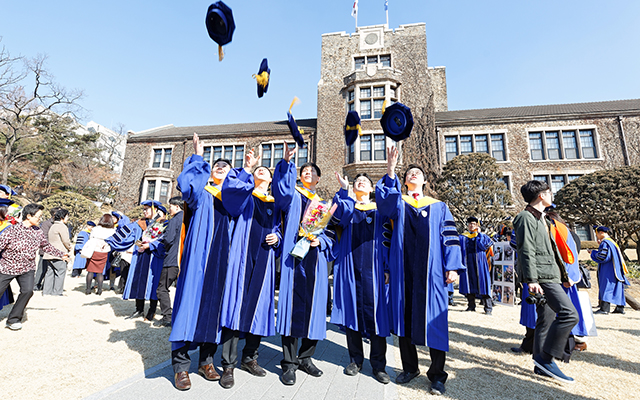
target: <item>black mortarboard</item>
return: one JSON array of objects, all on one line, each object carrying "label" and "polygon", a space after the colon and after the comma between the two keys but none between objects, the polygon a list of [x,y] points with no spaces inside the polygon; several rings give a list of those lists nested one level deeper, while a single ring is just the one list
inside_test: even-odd
[{"label": "black mortarboard", "polygon": [[607,233],[611,230],[608,227],[604,226],[594,226],[594,229],[597,233],[598,231]]},{"label": "black mortarboard", "polygon": [[355,111],[349,111],[347,115],[344,129],[344,133],[347,146],[351,146],[356,140],[358,135],[362,133],[360,124],[361,120],[357,112]]},{"label": "black mortarboard", "polygon": [[17,194],[10,186],[6,185],[0,185],[0,189],[9,195],[17,195]]},{"label": "black mortarboard", "polygon": [[471,217],[468,217],[466,222],[469,223],[473,222],[478,223],[479,221],[479,219],[478,218],[474,216],[469,216]]},{"label": "black mortarboard", "polygon": [[93,227],[97,226],[96,225],[96,223],[92,221],[88,221],[87,220],[86,225]]},{"label": "black mortarboard", "polygon": [[211,4],[208,9],[205,21],[209,36],[219,45],[219,61],[223,59],[224,55],[222,50],[222,46],[227,44],[232,41],[233,33],[235,29],[235,23],[233,17],[232,11],[226,4],[219,0],[218,2]]},{"label": "black mortarboard", "polygon": [[258,97],[261,98],[267,92],[269,83],[270,75],[270,68],[268,68],[268,62],[266,58],[264,58],[261,63],[258,73],[251,76],[256,79],[257,83],[257,89]]},{"label": "black mortarboard", "polygon": [[0,206],[5,206],[7,207],[13,205],[15,202],[13,200],[6,198],[0,198]]},{"label": "black mortarboard", "polygon": [[167,214],[167,210],[166,209],[162,204],[161,202],[154,200],[146,200],[140,203],[144,206],[147,206],[158,209],[164,213],[165,215]]},{"label": "black mortarboard", "polygon": [[299,128],[293,116],[290,111],[293,106],[299,102],[299,99],[295,96],[287,113],[287,124],[290,130],[291,134],[300,148],[304,147],[305,144],[302,135],[305,132]]},{"label": "black mortarboard", "polygon": [[400,103],[395,103],[383,110],[383,114],[380,122],[385,135],[397,142],[408,138],[414,125],[413,118],[410,108]]}]

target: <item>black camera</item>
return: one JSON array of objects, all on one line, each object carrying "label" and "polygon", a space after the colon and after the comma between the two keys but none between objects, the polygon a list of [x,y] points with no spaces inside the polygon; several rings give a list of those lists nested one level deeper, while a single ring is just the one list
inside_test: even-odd
[{"label": "black camera", "polygon": [[548,302],[545,296],[539,293],[530,293],[528,297],[525,298],[525,300],[528,304],[537,305],[544,305]]}]

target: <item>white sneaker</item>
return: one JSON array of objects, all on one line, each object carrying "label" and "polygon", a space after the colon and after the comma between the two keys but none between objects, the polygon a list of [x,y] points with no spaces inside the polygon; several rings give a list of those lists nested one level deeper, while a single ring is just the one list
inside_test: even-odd
[{"label": "white sneaker", "polygon": [[9,324],[7,322],[6,327],[7,328],[15,331],[18,330],[22,329],[22,323],[20,322],[15,322],[17,323]]}]

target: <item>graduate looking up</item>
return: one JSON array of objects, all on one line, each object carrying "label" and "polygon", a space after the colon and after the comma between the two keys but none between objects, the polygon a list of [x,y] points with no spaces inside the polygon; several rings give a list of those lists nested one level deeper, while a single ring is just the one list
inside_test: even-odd
[{"label": "graduate looking up", "polygon": [[478,218],[473,216],[467,217],[468,228],[468,232],[463,233],[460,237],[463,264],[466,266],[466,270],[461,273],[460,277],[459,292],[467,297],[468,305],[466,311],[475,311],[476,307],[476,297],[479,296],[484,300],[484,311],[486,315],[491,315],[493,307],[490,269],[487,258],[486,251],[491,247],[493,242],[489,236],[481,232]]},{"label": "graduate looking up", "polygon": [[[234,202],[234,194],[220,189],[222,184],[231,168],[228,160],[216,160],[213,164],[213,169],[203,158],[204,146],[195,132],[193,138],[194,154],[186,159],[181,173],[178,178],[178,185],[185,203],[183,226],[184,241],[181,245],[180,274],[177,281],[172,318],[172,330],[169,340],[172,346],[172,362],[176,389],[187,390],[192,386],[188,373],[191,361],[188,352],[192,345],[200,347],[198,373],[208,381],[221,380],[213,364],[213,357],[221,340],[221,331],[220,316],[223,311],[223,302],[228,264],[234,255],[229,253],[231,217],[221,200]],[[211,178],[215,186],[207,184]]]},{"label": "graduate looking up", "polygon": [[[296,186],[296,167],[293,159],[296,149],[290,149],[285,142],[284,158],[275,166],[272,189],[276,208],[281,210],[283,218],[283,230],[280,285],[276,329],[282,335],[283,356],[281,381],[286,385],[294,385],[296,380],[296,370],[300,369],[312,376],[317,377],[322,376],[322,371],[315,366],[311,360],[318,341],[326,338],[326,309],[328,290],[327,260],[331,253],[334,241],[334,232],[330,228],[312,239],[309,251],[301,261],[290,254],[299,239],[300,223],[306,208],[311,200],[323,201],[316,193],[316,187],[321,177],[321,170],[315,163],[309,162],[301,166],[300,175],[303,187]],[[298,339],[302,340],[298,351]]]},{"label": "graduate looking up", "polygon": [[389,283],[391,323],[391,331],[398,336],[403,372],[395,379],[398,384],[407,383],[420,374],[416,345],[428,346],[431,360],[427,376],[431,383],[430,393],[438,395],[445,393],[445,384],[448,374],[444,371],[446,353],[449,349],[448,330],[448,295],[446,285],[457,279],[457,271],[466,268],[462,265],[459,236],[450,210],[443,202],[423,195],[423,187],[426,182],[424,170],[418,165],[409,165],[403,177],[409,195],[402,196],[400,183],[395,174],[398,156],[397,147],[389,147],[387,151],[387,174],[376,184],[376,202],[381,215],[392,220],[393,226],[391,234],[389,256]]}]

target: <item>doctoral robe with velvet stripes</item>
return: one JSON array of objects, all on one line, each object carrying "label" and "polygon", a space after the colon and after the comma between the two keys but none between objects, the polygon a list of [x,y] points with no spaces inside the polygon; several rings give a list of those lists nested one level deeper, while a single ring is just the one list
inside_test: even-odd
[{"label": "doctoral robe with velvet stripes", "polygon": [[448,321],[448,295],[446,283],[446,272],[464,269],[461,258],[460,242],[453,217],[448,207],[442,202],[429,197],[424,197],[417,201],[409,196],[402,196],[399,179],[386,175],[376,184],[376,201],[381,215],[392,220],[393,229],[390,246],[389,261],[390,278],[389,286],[392,332],[397,335],[411,338],[412,343],[444,351],[449,350]]},{"label": "doctoral robe with velvet stripes", "polygon": [[342,189],[334,196],[333,203],[338,205],[333,219],[341,229],[341,234],[335,245],[335,251],[333,304],[331,322],[338,325],[361,333],[364,337],[379,336],[385,337],[390,335],[388,304],[388,292],[385,277],[384,263],[388,248],[383,245],[385,241],[383,223],[375,203],[363,204],[356,204],[354,199],[350,198],[347,190]]},{"label": "doctoral robe with velvet stripes", "polygon": [[598,272],[599,300],[622,306],[626,305],[624,290],[624,285],[630,285],[623,271],[623,261],[621,252],[612,239],[607,238],[600,243],[598,250],[591,252],[591,259],[598,264]]},{"label": "doctoral robe with velvet stripes", "polygon": [[268,234],[275,233],[281,238],[276,221],[275,203],[273,197],[254,192],[254,177],[243,169],[231,169],[222,186],[222,200],[225,208],[233,219],[233,230],[230,246],[230,259],[226,279],[221,316],[221,326],[236,331],[262,336],[271,336],[275,334],[274,291],[275,293],[275,263],[276,253],[275,249],[279,247],[280,240],[273,246],[267,245],[265,239]]},{"label": "doctoral robe with velvet stripes", "polygon": [[181,245],[180,272],[178,276],[172,316],[172,331],[169,339],[174,350],[184,346],[186,342],[201,343],[219,343],[221,338],[221,318],[227,271],[231,255],[229,251],[231,234],[234,228],[231,217],[221,201],[225,194],[219,188],[208,186],[211,172],[211,166],[200,155],[192,155],[185,161],[182,173],[178,176],[178,185],[182,193],[182,198],[185,202],[182,233],[184,241]]},{"label": "doctoral robe with velvet stripes", "polygon": [[492,288],[490,272],[486,251],[494,244],[488,235],[479,232],[476,236],[472,237],[468,234],[459,235],[462,254],[462,260],[467,270],[460,271],[459,292],[464,295],[468,294],[485,295],[492,296]]},{"label": "doctoral robe with velvet stripes", "polygon": [[[154,246],[140,253],[135,245],[133,252],[132,258],[123,293],[123,299],[157,300],[157,296],[156,291],[159,283],[164,257],[164,251],[156,251]],[[113,235],[104,241],[110,246],[112,251],[125,251],[135,244],[136,240],[141,239],[144,232],[137,222],[129,222],[131,223],[119,227]],[[110,264],[110,255],[105,265],[103,274],[108,271]],[[147,225],[154,221],[146,220]]]},{"label": "doctoral robe with velvet stripes", "polygon": [[322,200],[318,195],[296,186],[296,164],[282,160],[275,167],[272,190],[276,206],[281,211],[283,232],[282,244],[281,271],[276,329],[281,335],[322,341],[326,336],[326,315],[328,288],[328,276],[327,263],[330,258],[335,235],[330,228],[318,236],[320,243],[319,247],[311,247],[308,253],[301,261],[290,255],[300,237],[299,233],[300,223],[307,205],[311,199]]},{"label": "doctoral robe with velvet stripes", "polygon": [[74,261],[72,269],[86,269],[86,258],[81,257],[80,253],[83,247],[89,239],[90,234],[87,230],[83,230],[77,234],[76,242],[74,248]]}]

